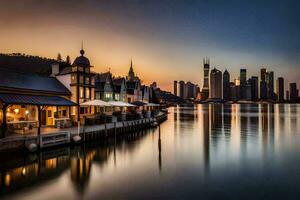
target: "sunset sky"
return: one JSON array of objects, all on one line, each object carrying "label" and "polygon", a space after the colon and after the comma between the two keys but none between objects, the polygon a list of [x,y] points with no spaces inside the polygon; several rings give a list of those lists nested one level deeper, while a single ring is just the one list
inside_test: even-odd
[{"label": "sunset sky", "polygon": [[96,72],[105,72],[110,68],[112,73],[116,75],[126,75],[132,58],[135,70],[146,85],[156,80],[161,88],[171,90],[173,80],[189,80],[198,84],[202,87],[202,60],[204,56],[210,57],[212,67],[216,66],[221,70],[228,69],[233,78],[238,76],[239,68],[248,68],[248,75],[259,75],[259,70],[262,65],[275,72],[275,76],[283,76],[289,81],[297,81],[300,86],[300,4],[296,1],[234,1],[152,0],[57,0],[0,0],[0,53],[7,53],[17,52],[55,58],[60,51],[64,59],[69,54],[72,60],[79,55],[82,39],[84,43],[84,49]]}]

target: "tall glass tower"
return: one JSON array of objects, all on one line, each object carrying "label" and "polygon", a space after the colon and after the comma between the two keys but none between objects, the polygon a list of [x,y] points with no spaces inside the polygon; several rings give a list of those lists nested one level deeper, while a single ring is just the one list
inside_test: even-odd
[{"label": "tall glass tower", "polygon": [[203,98],[204,100],[208,99],[209,95],[209,76],[210,66],[210,62],[209,58],[205,57],[206,58],[203,58],[204,74],[202,94],[203,94]]}]

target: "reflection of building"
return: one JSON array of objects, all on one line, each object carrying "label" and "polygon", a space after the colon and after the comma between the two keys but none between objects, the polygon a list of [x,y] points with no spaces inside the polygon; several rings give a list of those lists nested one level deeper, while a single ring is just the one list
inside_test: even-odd
[{"label": "reflection of building", "polygon": [[[80,193],[84,193],[84,191],[89,181],[91,168],[92,164],[92,161],[95,155],[95,152],[88,153],[84,152],[78,152],[78,155],[70,158],[70,163],[71,179],[75,186],[76,186],[76,190],[80,192]],[[80,153],[83,155],[79,155]]]},{"label": "reflection of building", "polygon": [[210,65],[210,61],[207,57],[203,59],[203,63],[204,77],[203,82],[202,95],[202,99],[205,100],[209,98],[209,77]]},{"label": "reflection of building", "polygon": [[202,105],[203,119],[203,148],[204,158],[205,168],[208,172],[209,169],[210,155],[210,119],[209,110],[209,106],[208,104],[204,104]]},{"label": "reflection of building", "polygon": [[276,85],[276,89],[277,97],[278,102],[283,102],[284,100],[284,78],[280,77],[277,79]]},{"label": "reflection of building", "polygon": [[210,76],[210,98],[213,99],[222,99],[222,72],[215,68],[211,71]]}]

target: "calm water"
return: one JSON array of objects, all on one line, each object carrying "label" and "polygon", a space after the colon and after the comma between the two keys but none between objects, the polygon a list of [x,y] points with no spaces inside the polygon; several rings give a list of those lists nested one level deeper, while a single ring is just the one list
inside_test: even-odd
[{"label": "calm water", "polygon": [[152,129],[118,141],[105,144],[93,144],[71,148],[67,147],[30,155],[9,155],[1,157],[0,168],[0,194],[0,198],[27,199],[161,199],[300,199],[300,105],[198,105],[197,107],[183,108],[170,108],[169,119],[161,125],[160,129]]}]

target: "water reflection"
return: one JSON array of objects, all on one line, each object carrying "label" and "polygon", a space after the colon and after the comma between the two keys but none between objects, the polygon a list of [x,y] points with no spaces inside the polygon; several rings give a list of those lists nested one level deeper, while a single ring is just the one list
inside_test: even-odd
[{"label": "water reflection", "polygon": [[[252,104],[247,105],[215,104],[204,104],[191,107],[177,107],[169,109],[169,119],[157,128],[104,142],[99,142],[71,147],[63,147],[49,150],[34,154],[5,154],[0,156],[0,195],[7,197],[38,199],[42,195],[55,194],[55,198],[62,199],[78,198],[89,199],[101,198],[106,199],[153,199],[157,198],[166,199],[181,199],[213,197],[222,197],[226,198],[228,194],[234,194],[243,199],[256,199],[265,198],[270,186],[283,189],[276,191],[272,190],[273,196],[288,198],[299,194],[297,187],[300,183],[300,157],[300,127],[298,121],[300,117],[300,105],[290,105]],[[223,188],[216,191],[215,188]]]}]

